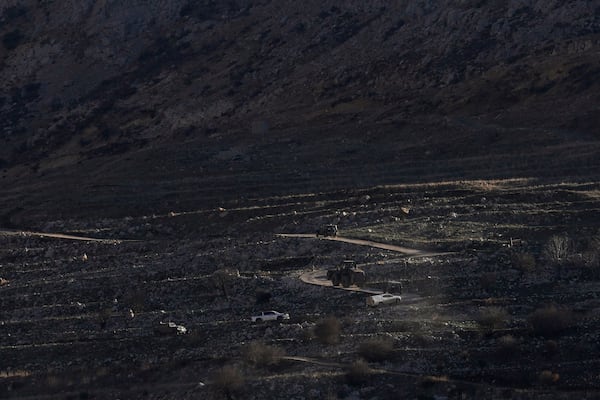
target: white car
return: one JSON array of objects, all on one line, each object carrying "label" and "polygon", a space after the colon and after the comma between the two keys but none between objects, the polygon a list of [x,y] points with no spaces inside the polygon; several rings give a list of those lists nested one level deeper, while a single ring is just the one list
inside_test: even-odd
[{"label": "white car", "polygon": [[252,322],[258,322],[275,320],[280,321],[285,319],[289,319],[290,317],[288,313],[282,313],[275,311],[263,311],[251,317]]},{"label": "white car", "polygon": [[401,302],[401,296],[388,293],[379,294],[367,297],[366,301],[368,306],[376,306],[380,304],[388,304],[392,303],[395,304]]}]

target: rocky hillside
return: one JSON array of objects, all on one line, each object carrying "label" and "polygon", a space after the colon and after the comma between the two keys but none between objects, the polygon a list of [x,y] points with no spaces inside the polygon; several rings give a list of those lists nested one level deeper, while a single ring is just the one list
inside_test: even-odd
[{"label": "rocky hillside", "polygon": [[[15,190],[1,200],[10,206],[42,194],[51,205],[56,182],[69,189],[74,205],[82,206],[94,193],[95,208],[108,204],[115,195],[135,207],[178,207],[166,199],[174,195],[187,205],[197,201],[190,193],[207,186],[225,189],[265,187],[274,194],[291,190],[311,190],[412,180],[460,178],[465,176],[564,175],[596,173],[600,116],[600,7],[593,2],[576,0],[447,1],[337,1],[165,0],[135,1],[105,0],[26,1],[7,0],[0,5],[0,89],[0,161],[4,183]],[[158,194],[146,186],[163,182]],[[141,198],[139,192],[152,192],[150,198]]]}]

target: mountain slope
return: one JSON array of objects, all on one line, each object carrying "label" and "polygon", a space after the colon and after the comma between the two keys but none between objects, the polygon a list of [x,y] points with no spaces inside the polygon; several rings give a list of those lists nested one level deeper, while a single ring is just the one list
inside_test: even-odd
[{"label": "mountain slope", "polygon": [[[0,7],[1,35],[0,161],[7,190],[2,200],[8,210],[22,202],[32,215],[75,212],[126,213],[195,206],[200,201],[213,205],[260,188],[267,195],[411,181],[481,177],[530,176],[598,176],[600,8],[587,1],[428,1],[374,2],[292,1],[90,1],[14,1]],[[127,206],[116,210],[112,204],[117,201]]]}]

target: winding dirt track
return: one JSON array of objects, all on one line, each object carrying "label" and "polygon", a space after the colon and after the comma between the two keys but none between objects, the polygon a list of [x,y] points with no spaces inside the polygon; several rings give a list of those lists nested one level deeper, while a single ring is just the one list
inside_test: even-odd
[{"label": "winding dirt track", "polygon": [[374,289],[364,288],[359,287],[355,286],[351,286],[346,288],[342,286],[333,286],[332,282],[326,278],[327,270],[316,270],[304,273],[299,277],[304,283],[321,286],[331,287],[335,289],[340,289],[350,291],[360,292],[370,294],[380,294],[384,291]]},{"label": "winding dirt track", "polygon": [[[335,241],[370,247],[383,249],[398,252],[413,257],[422,257],[443,255],[449,253],[436,253],[383,243],[366,240],[349,238],[338,236],[319,236],[312,234],[277,234],[277,236],[289,238],[308,238]],[[316,270],[303,273],[299,278],[305,283],[314,285],[330,287],[337,289],[359,292],[370,294],[380,294],[384,291],[368,288],[361,288],[356,286],[352,286],[347,288],[340,286],[333,286],[332,282],[326,278],[327,270]]]},{"label": "winding dirt track", "polygon": [[[433,253],[405,247],[382,243],[366,240],[349,238],[338,236],[319,236],[318,238],[322,240],[326,240],[342,242],[358,245],[366,246],[374,248],[378,248],[397,252],[412,256],[428,256],[439,255],[439,253]],[[316,234],[279,234],[276,236],[295,238],[317,238]]]}]

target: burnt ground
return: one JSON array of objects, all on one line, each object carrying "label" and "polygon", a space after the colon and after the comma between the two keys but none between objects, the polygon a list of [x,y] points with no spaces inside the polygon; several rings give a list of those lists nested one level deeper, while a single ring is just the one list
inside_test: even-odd
[{"label": "burnt ground", "polygon": [[[290,398],[298,399],[337,398],[393,399],[398,398],[596,398],[600,397],[599,354],[600,270],[598,252],[600,189],[599,182],[556,182],[540,179],[512,179],[400,185],[241,200],[220,208],[193,209],[162,214],[107,218],[82,217],[47,221],[39,230],[126,241],[98,242],[39,237],[32,234],[2,234],[0,259],[3,282],[1,293],[0,398],[96,398],[227,398],[226,387],[235,399]],[[367,308],[364,294],[305,284],[298,279],[303,272],[332,267],[344,259],[355,259],[366,271],[370,287],[403,292],[407,300],[397,305]],[[432,257],[410,257],[391,251],[317,239],[277,237],[276,233],[309,233],[322,223],[337,223],[342,235],[450,254]],[[353,379],[347,372],[348,366],[366,355],[360,346],[372,339],[389,340],[393,344],[379,360],[369,361],[370,372]],[[250,364],[245,351],[254,340],[278,348],[288,356],[274,365]],[[332,315],[340,324],[339,341],[326,345],[313,336],[316,323]],[[267,308],[291,313],[290,321],[251,324],[250,315]],[[245,377],[243,385],[219,384],[218,370],[231,365]],[[179,335],[160,328],[161,321],[185,326],[188,333]],[[565,253],[549,252],[548,243],[554,236],[565,242]],[[258,305],[259,293],[270,293],[270,300]],[[550,314],[549,318],[538,317],[540,308]]]},{"label": "burnt ground", "polygon": [[[598,128],[600,11],[593,3],[574,0],[559,2],[369,2],[232,0],[227,2],[170,0],[135,2],[82,0],[75,3],[22,0],[16,6],[0,5],[0,231],[0,375],[0,398],[211,398],[264,399],[598,398],[598,265],[600,145]],[[400,305],[367,309],[364,295],[304,284],[299,275],[331,267],[352,258],[365,268],[371,287],[406,292]],[[337,223],[343,236],[446,254],[434,257],[410,257],[387,250],[321,240],[278,237],[277,233],[312,233],[322,224]],[[290,321],[252,325],[249,315],[264,308],[290,312]],[[342,331],[325,344],[314,338],[326,317],[334,317]],[[259,339],[276,357],[258,362],[248,355]],[[108,239],[100,242],[40,236],[26,232],[46,232]],[[160,322],[187,328],[180,335]],[[376,358],[373,342],[387,346]],[[370,364],[352,364],[365,357]]]}]

